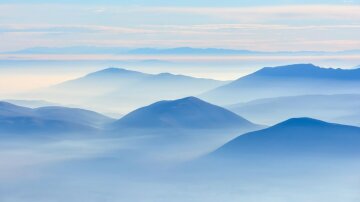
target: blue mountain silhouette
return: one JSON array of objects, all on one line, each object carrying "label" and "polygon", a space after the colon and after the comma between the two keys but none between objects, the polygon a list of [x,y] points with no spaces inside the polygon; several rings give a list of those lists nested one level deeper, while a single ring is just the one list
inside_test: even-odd
[{"label": "blue mountain silhouette", "polygon": [[114,123],[112,126],[115,128],[181,128],[200,129],[223,128],[257,128],[258,126],[243,118],[225,109],[203,101],[195,97],[187,97],[182,99],[167,101],[161,101],[142,108],[140,108],[130,113]]},{"label": "blue mountain silhouette", "polygon": [[186,76],[167,73],[153,74],[149,74],[117,68],[110,68],[92,73],[80,78],[64,82],[46,89],[40,93],[40,98],[51,100],[55,100],[62,103],[69,103],[99,109],[103,111],[115,111],[122,114],[127,113],[141,106],[161,100],[178,99],[183,97],[196,95],[227,83],[223,81]]},{"label": "blue mountain silhouette", "polygon": [[246,76],[240,78],[230,83],[212,90],[200,96],[200,97],[217,104],[231,104],[249,101],[257,99],[276,97],[315,94],[357,94],[360,86],[360,69],[341,69],[323,68],[310,64],[296,64],[277,67],[267,67]]},{"label": "blue mountain silhouette", "polygon": [[113,120],[95,112],[81,109],[60,107],[44,107],[32,109],[32,108],[23,107],[4,102],[0,102],[0,131],[7,133],[58,133],[81,132],[94,132],[104,124],[107,124]]},{"label": "blue mountain silhouette", "polygon": [[329,123],[314,119],[308,118],[292,118],[269,128],[245,134],[238,137],[213,152],[210,156],[238,158],[255,155],[266,156],[274,156],[317,155],[330,156],[335,157],[339,155],[360,155],[360,128],[351,126]]}]

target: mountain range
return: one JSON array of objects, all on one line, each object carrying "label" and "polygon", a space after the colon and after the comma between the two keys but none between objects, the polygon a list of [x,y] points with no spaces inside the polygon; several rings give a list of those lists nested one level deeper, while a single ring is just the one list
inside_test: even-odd
[{"label": "mountain range", "polygon": [[120,68],[108,68],[96,72],[90,73],[82,77],[67,81],[51,86],[49,90],[54,91],[61,93],[76,94],[94,96],[101,95],[105,93],[111,92],[117,89],[117,88],[126,87],[131,84],[148,77],[153,75],[140,72],[128,70]]},{"label": "mountain range", "polygon": [[156,55],[327,55],[350,54],[359,54],[360,50],[350,50],[334,52],[318,51],[285,51],[269,52],[261,51],[245,50],[233,49],[211,48],[203,48],[181,47],[163,49],[153,48],[138,48],[134,49],[118,47],[103,47],[81,46],[72,46],[70,47],[36,47],[9,52],[5,53],[22,54],[127,54]]},{"label": "mountain range", "polygon": [[257,125],[223,108],[206,102],[194,97],[187,97],[182,99],[167,101],[160,101],[150,105],[138,109],[117,120],[112,119],[101,114],[92,111],[76,108],[72,108],[53,106],[34,108],[23,107],[4,102],[0,102],[0,118],[1,120],[0,131],[11,133],[37,133],[41,132],[48,133],[79,132],[89,131],[108,132],[121,133],[125,130],[133,129],[158,131],[164,129],[174,132],[178,130],[205,130],[209,131],[214,130],[230,130],[235,129],[239,131],[249,131],[262,128],[264,126]]},{"label": "mountain range", "polygon": [[108,68],[103,70],[91,73],[83,77],[61,83],[44,90],[40,94],[40,98],[48,100],[55,100],[58,102],[73,104],[99,109],[101,111],[112,111],[123,114],[142,106],[161,100],[168,99],[177,99],[188,96],[200,94],[209,90],[227,83],[228,82],[209,79],[197,78],[188,76],[171,74],[170,73],[150,74],[118,68]]},{"label": "mountain range", "polygon": [[291,65],[275,67],[266,67],[249,75],[240,78],[232,82],[209,91],[201,95],[200,97],[211,102],[222,105],[227,105],[259,99],[289,96],[316,94],[355,94],[359,92],[360,84],[360,69],[343,69],[323,68],[310,64],[294,64],[296,65]]},{"label": "mountain range", "polygon": [[[109,68],[99,71],[34,92],[25,95],[27,98],[49,100],[67,106],[81,106],[108,114],[125,114],[135,109],[155,102],[161,100],[168,100],[179,99],[183,97],[194,96],[218,105],[225,106],[248,102],[261,99],[270,98],[294,96],[337,94],[357,94],[360,87],[360,69],[343,69],[323,68],[310,64],[296,64],[284,66],[263,68],[249,75],[240,78],[234,81],[221,81],[209,79],[197,78],[181,75],[176,75],[168,73],[150,74],[118,68]],[[345,114],[344,119],[350,120],[353,114]],[[276,121],[280,121],[285,119],[274,119],[274,122],[262,122],[272,124]],[[328,119],[324,116],[325,120],[332,121],[337,119]],[[304,116],[312,116],[313,114],[304,114]],[[323,117],[314,117],[323,119]],[[283,118],[291,118],[292,116]]]},{"label": "mountain range", "polygon": [[52,133],[93,132],[97,131],[103,125],[112,121],[112,119],[92,111],[74,108],[56,107],[49,107],[31,108],[23,107],[4,102],[0,102],[0,131],[4,133],[15,133],[19,134],[26,133]]}]

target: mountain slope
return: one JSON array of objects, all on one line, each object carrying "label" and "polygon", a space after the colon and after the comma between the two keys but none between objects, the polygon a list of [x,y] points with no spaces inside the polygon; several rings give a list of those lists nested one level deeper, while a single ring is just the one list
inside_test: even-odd
[{"label": "mountain slope", "polygon": [[111,127],[116,128],[179,128],[200,129],[223,128],[257,128],[258,126],[235,114],[225,109],[208,103],[194,97],[188,97],[183,99],[168,101],[161,101],[145,107],[135,110],[114,123]]},{"label": "mountain slope", "polygon": [[39,98],[42,99],[53,100],[67,104],[78,105],[85,106],[89,108],[94,108],[98,111],[108,112],[110,111],[123,114],[150,103],[165,99],[177,99],[183,97],[195,95],[202,93],[227,83],[228,82],[193,77],[181,75],[177,75],[168,73],[152,74],[147,74],[139,72],[116,68],[110,68],[92,73],[80,78],[58,84],[47,89],[42,92]]},{"label": "mountain slope", "polygon": [[159,73],[161,74],[152,75],[137,81],[128,86],[119,88],[109,93],[96,97],[94,101],[110,108],[115,111],[125,114],[139,107],[161,100],[168,100],[179,99],[184,97],[196,95],[222,85],[227,82],[209,79],[197,78],[188,76],[171,74],[169,73]]},{"label": "mountain slope", "polygon": [[311,117],[322,120],[351,125],[360,125],[360,94],[339,94],[337,95],[308,95],[284,97],[261,99],[248,102],[228,106],[227,108],[236,113],[242,115],[262,124],[272,125],[281,121],[294,117]]},{"label": "mountain slope", "polygon": [[30,108],[22,107],[4,102],[0,102],[0,131],[10,133],[57,133],[80,132],[94,132],[99,127],[112,121],[113,120],[97,113],[81,109],[58,107],[45,107],[32,109]]},{"label": "mountain slope", "polygon": [[154,101],[164,99],[173,99],[180,98],[186,96],[197,94],[205,91],[219,86],[225,82],[210,79],[196,78],[188,76],[171,74],[169,73],[162,73],[154,75],[142,79],[125,88],[120,88],[104,96],[112,97],[117,95],[132,96],[136,96],[145,98],[149,98],[148,100]]},{"label": "mountain slope", "polygon": [[51,90],[62,91],[66,93],[98,95],[108,92],[110,92],[118,88],[127,86],[131,83],[150,76],[150,74],[140,73],[142,72],[132,71],[128,70],[119,68],[108,68],[103,70],[102,70],[88,74],[83,77],[61,83],[52,87],[51,86]]},{"label": "mountain slope", "polygon": [[89,133],[96,132],[96,129],[89,126],[74,123],[65,121],[53,120],[45,119],[37,117],[26,116],[12,117],[0,117],[0,134],[16,134],[20,135],[27,134],[44,134],[48,135],[57,134],[83,133]]},{"label": "mountain slope", "polygon": [[320,155],[330,156],[334,157],[338,155],[360,155],[360,128],[351,126],[329,123],[309,118],[293,118],[266,129],[245,134],[238,137],[218,149],[209,156],[228,157],[235,158],[254,155],[271,156]]},{"label": "mountain slope", "polygon": [[123,113],[126,113],[142,106],[161,100],[168,100],[179,99],[184,97],[191,96],[201,93],[219,86],[225,83],[225,82],[210,79],[196,78],[182,75],[178,75],[167,73],[162,73],[147,77],[131,84],[130,85],[100,96],[96,98],[97,102],[105,104],[107,106],[112,106],[116,110],[118,110]]},{"label": "mountain slope", "polygon": [[247,76],[238,79],[228,84],[212,90],[201,95],[200,97],[218,104],[231,104],[258,99],[285,96],[290,96],[312,94],[352,94],[357,93],[360,86],[360,69],[354,69],[348,70],[340,69],[322,68],[309,64],[297,64],[288,66],[272,67],[274,68],[267,67],[262,69]]},{"label": "mountain slope", "polygon": [[43,117],[47,119],[63,121],[67,121],[84,125],[87,125],[93,127],[100,127],[113,121],[114,120],[110,118],[101,114],[91,111],[77,108],[57,107],[53,106],[55,107],[45,107],[37,108],[33,109],[35,116]]},{"label": "mountain slope", "polygon": [[18,106],[7,102],[0,101],[0,116],[20,116],[28,116],[32,114],[32,109],[25,107]]},{"label": "mountain slope", "polygon": [[[127,90],[130,91],[143,87],[152,88],[157,88],[170,85],[169,89],[175,86],[179,88],[180,85],[186,85],[194,87],[186,90],[191,90],[194,92],[200,93],[221,85],[225,83],[225,82],[209,79],[204,79],[181,75],[176,75],[168,73],[150,74],[118,68],[108,68],[103,70],[92,73],[80,78],[64,82],[54,86],[50,89],[55,90],[62,90],[70,92],[83,93],[89,93],[96,95],[120,93]],[[157,89],[150,89],[154,91]]]},{"label": "mountain slope", "polygon": [[32,108],[42,107],[49,106],[60,106],[59,104],[46,101],[42,100],[25,100],[11,99],[7,99],[2,101],[20,106]]}]

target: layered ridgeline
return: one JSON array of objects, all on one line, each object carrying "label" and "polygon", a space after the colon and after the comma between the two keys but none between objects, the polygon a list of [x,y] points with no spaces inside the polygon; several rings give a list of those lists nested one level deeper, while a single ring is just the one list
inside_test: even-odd
[{"label": "layered ridgeline", "polygon": [[295,117],[310,117],[326,121],[351,125],[355,125],[360,126],[360,94],[339,94],[335,95],[310,95],[294,96],[271,98],[261,99],[227,106],[228,109],[238,114],[246,117],[258,123],[270,125]]},{"label": "layered ridgeline", "polygon": [[5,102],[0,102],[0,129],[1,133],[15,133],[19,134],[30,133],[61,133],[84,132],[95,132],[105,124],[111,123],[112,119],[98,113],[86,110],[74,108],[56,107],[47,107],[33,108],[35,109],[15,105]]},{"label": "layered ridgeline", "polygon": [[85,75],[85,76],[61,83],[54,86],[50,87],[50,89],[58,93],[66,93],[70,95],[75,94],[83,95],[96,96],[102,95],[105,93],[111,92],[120,87],[124,87],[128,85],[150,76],[150,74],[140,73],[142,72],[132,71],[128,70],[119,68],[108,68],[103,70],[102,70]]},{"label": "layered ridgeline", "polygon": [[102,111],[111,111],[123,114],[142,106],[159,100],[168,99],[177,99],[183,97],[200,94],[214,88],[224,84],[227,82],[208,79],[197,78],[181,75],[176,75],[168,73],[154,74],[149,74],[117,68],[110,68],[89,74],[83,77],[55,85],[45,90],[41,93],[42,99],[53,100],[60,102],[79,105],[98,109]]},{"label": "layered ridgeline", "polygon": [[32,108],[36,108],[48,106],[60,106],[60,105],[56,103],[50,102],[43,100],[29,100],[23,99],[25,100],[15,99],[9,99],[5,100],[2,100],[5,102],[20,106]]},{"label": "layered ridgeline", "polygon": [[246,50],[232,49],[210,48],[202,48],[184,47],[168,48],[164,49],[152,48],[138,48],[132,49],[120,47],[109,47],[87,46],[72,46],[68,47],[36,47],[19,50],[15,51],[7,52],[2,53],[21,54],[117,54],[140,55],[283,55],[311,55],[309,56],[318,55],[341,55],[356,54],[360,53],[360,50],[350,50],[334,52],[318,51],[282,51],[272,52],[258,51]]},{"label": "layered ridgeline", "polygon": [[341,69],[323,68],[310,64],[297,64],[293,65],[276,67],[266,67],[247,76],[238,79],[226,85],[219,87],[201,95],[200,97],[217,104],[233,104],[241,102],[245,102],[257,99],[276,97],[315,94],[354,94],[359,93],[360,81],[360,69],[348,69],[350,70]]},{"label": "layered ridgeline", "polygon": [[320,157],[325,157],[336,158],[337,156],[348,157],[359,157],[360,153],[360,128],[351,126],[330,123],[310,118],[293,118],[266,129],[248,133],[238,137],[221,147],[209,155],[212,157],[239,159],[249,159],[253,158],[255,162],[257,158],[280,157],[287,157],[292,158],[297,156]]},{"label": "layered ridgeline", "polygon": [[214,129],[218,129],[241,128],[245,130],[252,130],[260,128],[261,126],[254,124],[230,111],[215,105],[210,104],[195,97],[188,97],[176,100],[164,101],[157,102],[148,106],[140,108],[128,114],[111,125],[111,128],[116,130],[123,129],[208,129],[206,130]]},{"label": "layered ridgeline", "polygon": [[[252,132],[241,135],[201,158],[196,159],[187,171],[197,170],[200,175],[205,176],[201,179],[215,178],[217,183],[226,181],[227,188],[236,186],[238,191],[245,189],[244,194],[250,192],[250,201],[263,192],[266,196],[254,201],[278,201],[283,196],[293,192],[292,198],[304,202],[303,191],[307,191],[305,202],[317,198],[322,201],[325,196],[318,193],[326,192],[326,201],[335,201],[346,193],[338,190],[351,190],[355,199],[358,192],[350,187],[355,186],[354,176],[358,176],[360,151],[360,128],[351,126],[335,124],[309,118],[293,118],[266,129]],[[330,189],[332,198],[327,198]],[[308,199],[308,193],[312,193]]]},{"label": "layered ridgeline", "polygon": [[230,111],[220,107],[203,101],[194,97],[187,97],[182,99],[167,101],[160,101],[145,107],[140,108],[128,114],[117,121],[98,113],[91,111],[77,108],[73,108],[54,106],[35,108],[22,107],[5,102],[0,102],[0,117],[1,121],[0,130],[7,132],[31,133],[44,132],[67,132],[98,129],[99,131],[107,127],[117,132],[129,129],[149,130],[168,129],[175,131],[178,129],[190,130],[195,129],[207,130],[209,131],[213,130],[242,129],[240,131],[250,131],[264,127],[254,124],[249,121]]},{"label": "layered ridgeline", "polygon": [[138,141],[134,147],[142,149],[131,152],[131,155],[142,156],[141,158],[150,158],[154,160],[178,161],[186,161],[203,155],[217,148],[240,134],[256,130],[262,128],[262,126],[257,125],[223,108],[208,103],[194,97],[188,97],[180,99],[164,101],[160,101],[138,109],[126,115],[108,126],[107,134],[115,136],[137,137]]}]

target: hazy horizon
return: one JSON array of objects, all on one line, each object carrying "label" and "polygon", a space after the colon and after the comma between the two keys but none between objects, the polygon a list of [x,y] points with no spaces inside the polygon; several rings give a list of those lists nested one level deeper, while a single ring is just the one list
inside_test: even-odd
[{"label": "hazy horizon", "polygon": [[360,202],[360,0],[148,0],[0,0],[0,202],[246,202]]},{"label": "hazy horizon", "polygon": [[[274,66],[299,63],[313,63],[320,66],[339,68],[350,68],[360,65],[360,54],[317,55],[312,54],[298,55],[255,56],[245,55],[209,55],[132,55],[110,52],[99,54],[95,52],[91,54],[85,49],[76,53],[62,54],[21,54],[12,52],[25,49],[41,47],[98,47],[128,49],[145,48],[156,48],[161,49],[181,47],[230,49],[274,52],[279,51],[324,51],[328,53],[349,50],[358,50],[360,46],[360,11],[360,2],[356,1],[330,0],[302,1],[241,1],[227,0],[219,2],[202,0],[194,2],[156,0],[149,2],[145,0],[117,1],[110,0],[102,1],[65,0],[53,1],[38,0],[20,1],[1,0],[0,5],[0,61],[0,71],[1,91],[22,91],[44,87],[94,71],[114,66],[152,73],[167,72],[223,80],[230,80],[238,78],[265,66]],[[30,64],[23,65],[26,60]],[[77,69],[71,62],[78,65]],[[2,86],[7,86],[10,90]]]}]

